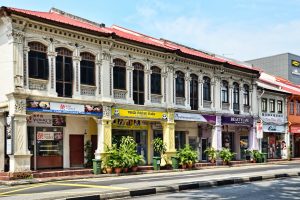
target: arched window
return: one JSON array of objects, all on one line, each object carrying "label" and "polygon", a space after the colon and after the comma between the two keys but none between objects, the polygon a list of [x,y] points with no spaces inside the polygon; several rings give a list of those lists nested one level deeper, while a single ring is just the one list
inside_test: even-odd
[{"label": "arched window", "polygon": [[243,102],[244,100],[243,104],[249,106],[249,86],[246,84],[245,84],[243,89],[245,90],[243,90],[244,94],[243,95],[244,97]]},{"label": "arched window", "polygon": [[235,82],[234,84],[233,82],[233,109],[235,114],[239,114],[239,84]]},{"label": "arched window", "polygon": [[81,84],[91,85],[95,85],[95,57],[93,54],[86,52],[84,52],[80,54],[81,56],[80,68]]},{"label": "arched window", "polygon": [[113,75],[113,85],[114,89],[126,90],[126,62],[120,59],[114,59],[113,62],[114,62]]},{"label": "arched window", "polygon": [[47,80],[48,78],[48,74],[49,68],[48,64],[47,51],[47,47],[44,45],[38,42],[29,42],[28,45],[30,48],[30,50],[28,54],[29,64],[29,76],[30,78],[43,79]]},{"label": "arched window", "polygon": [[135,104],[144,105],[144,67],[142,64],[138,63],[133,63],[134,70],[133,73],[133,99]]},{"label": "arched window", "polygon": [[152,66],[151,69],[152,72],[151,77],[151,94],[159,94],[160,96],[161,92],[161,69],[155,66]]},{"label": "arched window", "polygon": [[65,48],[57,48],[56,50],[57,54],[56,59],[56,91],[59,97],[72,97],[72,92],[73,74],[72,51],[69,50]]},{"label": "arched window", "polygon": [[211,101],[211,79],[209,77],[205,76],[204,78],[203,76],[203,100],[210,101]]},{"label": "arched window", "polygon": [[176,97],[185,97],[185,86],[184,73],[180,71],[177,71],[176,74],[177,75],[176,82]]},{"label": "arched window", "polygon": [[198,76],[194,74],[191,74],[190,89],[190,105],[192,110],[198,110]]},{"label": "arched window", "polygon": [[222,103],[228,103],[229,98],[228,97],[228,82],[224,80],[223,79],[221,89],[221,93],[222,97],[221,95],[222,101]]}]

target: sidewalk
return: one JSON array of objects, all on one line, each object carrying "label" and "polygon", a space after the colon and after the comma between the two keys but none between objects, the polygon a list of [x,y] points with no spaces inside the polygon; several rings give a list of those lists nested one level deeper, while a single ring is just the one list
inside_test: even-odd
[{"label": "sidewalk", "polygon": [[63,176],[40,178],[20,179],[16,180],[0,181],[0,185],[14,186],[19,185],[50,182],[55,181],[69,180],[73,180],[91,178],[103,178],[121,176],[143,175],[144,174],[153,174],[168,173],[173,172],[194,171],[207,169],[223,168],[231,168],[249,166],[271,165],[276,164],[298,163],[299,163],[300,166],[300,160],[286,161],[288,160],[282,160],[278,161],[272,161],[265,163],[249,163],[235,164],[230,166],[218,165],[210,166],[212,165],[203,165],[192,170],[186,169],[164,170],[154,171],[156,170],[149,170],[136,172],[126,173],[122,173],[118,175],[116,174],[98,174],[100,175],[89,174],[77,175]]},{"label": "sidewalk", "polygon": [[40,199],[47,200],[61,199],[65,200],[96,199],[100,199],[121,198],[168,192],[175,192],[188,189],[196,189],[206,187],[240,183],[285,177],[292,177],[300,175],[300,161],[293,161],[291,162],[277,162],[274,164],[264,164],[235,167],[219,167],[199,170],[181,171],[169,171],[166,173],[156,172],[158,173],[147,173],[135,175],[118,176],[114,175],[101,175],[92,177],[78,177],[72,180],[63,180],[27,185],[21,185],[12,187],[0,186],[0,196],[4,200],[8,199],[11,200],[36,200]]}]

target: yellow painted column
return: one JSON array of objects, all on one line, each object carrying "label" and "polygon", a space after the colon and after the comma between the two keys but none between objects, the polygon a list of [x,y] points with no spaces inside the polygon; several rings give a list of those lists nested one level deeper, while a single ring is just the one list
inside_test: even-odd
[{"label": "yellow painted column", "polygon": [[151,151],[153,150],[152,147],[151,135],[153,134],[152,132],[150,123],[148,123],[147,139],[147,164],[150,164],[151,162]]},{"label": "yellow painted column", "polygon": [[163,140],[166,145],[166,152],[164,156],[164,159],[162,159],[162,164],[171,164],[171,156],[173,156],[176,154],[175,143],[175,129],[174,114],[174,110],[169,110],[168,113],[168,118],[166,122],[162,122],[163,130]]}]

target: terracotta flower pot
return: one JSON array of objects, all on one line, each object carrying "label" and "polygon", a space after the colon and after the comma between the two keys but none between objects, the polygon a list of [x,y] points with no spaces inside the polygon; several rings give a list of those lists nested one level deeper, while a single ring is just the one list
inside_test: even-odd
[{"label": "terracotta flower pot", "polygon": [[137,172],[138,170],[138,166],[134,166],[131,168],[132,172]]},{"label": "terracotta flower pot", "polygon": [[188,168],[188,169],[192,169],[193,167],[193,163],[189,163],[187,164]]},{"label": "terracotta flower pot", "polygon": [[108,174],[112,174],[113,169],[111,167],[107,167],[106,170],[107,175]]},{"label": "terracotta flower pot", "polygon": [[120,174],[122,170],[122,168],[115,168],[114,170],[116,174]]},{"label": "terracotta flower pot", "polygon": [[123,171],[124,173],[128,173],[128,168],[124,168]]},{"label": "terracotta flower pot", "polygon": [[182,169],[186,169],[187,167],[187,165],[186,164],[182,164]]}]

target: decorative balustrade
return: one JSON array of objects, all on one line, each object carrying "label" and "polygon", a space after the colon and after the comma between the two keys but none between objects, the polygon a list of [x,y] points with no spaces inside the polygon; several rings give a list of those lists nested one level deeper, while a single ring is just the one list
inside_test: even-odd
[{"label": "decorative balustrade", "polygon": [[185,105],[185,98],[183,97],[176,97],[176,105],[180,105],[183,106]]},{"label": "decorative balustrade", "polygon": [[37,79],[29,78],[29,89],[33,90],[46,91],[47,89],[48,80]]},{"label": "decorative balustrade", "polygon": [[151,103],[154,103],[161,104],[162,100],[162,95],[152,94],[151,95]]},{"label": "decorative balustrade", "polygon": [[223,101],[222,106],[222,110],[229,110],[230,104],[228,103],[224,103]]},{"label": "decorative balustrade", "polygon": [[244,105],[244,113],[249,113],[250,111],[250,106],[248,105]]},{"label": "decorative balustrade", "polygon": [[211,108],[211,106],[212,102],[210,101],[203,100],[203,108]]},{"label": "decorative balustrade", "polygon": [[81,84],[81,95],[90,96],[95,96],[96,90],[96,86],[84,85]]},{"label": "decorative balustrade", "polygon": [[115,99],[119,99],[126,100],[126,96],[127,92],[126,90],[122,90],[114,89],[114,97]]}]

